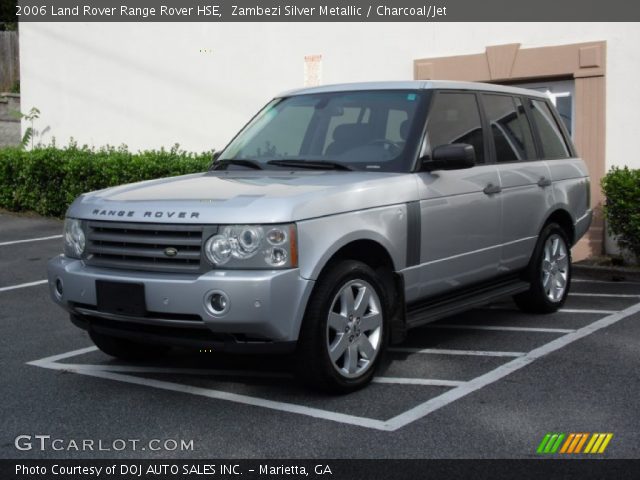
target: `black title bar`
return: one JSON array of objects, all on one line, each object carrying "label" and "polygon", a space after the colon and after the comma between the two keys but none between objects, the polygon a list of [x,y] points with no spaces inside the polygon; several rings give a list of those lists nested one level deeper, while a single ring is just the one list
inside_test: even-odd
[{"label": "black title bar", "polygon": [[624,480],[634,478],[640,469],[640,460],[588,460],[580,459],[562,460],[555,458],[551,460],[318,460],[277,459],[259,460],[222,459],[200,460],[49,460],[0,460],[0,478],[7,480],[11,479],[68,480],[94,479],[111,480],[151,479],[158,480],[185,479],[232,479],[253,480],[271,478],[296,478],[314,480],[402,479],[455,480],[511,479],[526,480],[577,478],[581,480],[600,479]]},{"label": "black title bar", "polygon": [[640,3],[632,0],[477,0],[383,0],[377,1],[351,0],[210,0],[27,0],[17,2],[16,15],[19,22],[54,22],[58,21],[105,22],[279,22],[287,21],[306,22],[389,22],[548,21],[560,22],[573,21],[640,21]]}]

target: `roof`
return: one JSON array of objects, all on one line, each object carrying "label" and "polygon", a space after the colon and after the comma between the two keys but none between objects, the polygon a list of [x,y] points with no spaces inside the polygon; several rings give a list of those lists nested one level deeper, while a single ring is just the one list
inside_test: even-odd
[{"label": "roof", "polygon": [[445,81],[428,80],[426,81],[396,81],[374,82],[367,82],[336,84],[292,90],[281,93],[276,97],[322,93],[352,91],[367,90],[391,90],[444,89],[467,90],[507,93],[532,96],[543,98],[547,98],[545,94],[541,92],[533,90],[501,85],[473,82]]}]

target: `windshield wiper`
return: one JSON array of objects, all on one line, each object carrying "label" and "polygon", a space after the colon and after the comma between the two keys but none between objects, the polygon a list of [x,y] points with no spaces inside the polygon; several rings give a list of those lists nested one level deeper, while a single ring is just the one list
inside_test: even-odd
[{"label": "windshield wiper", "polygon": [[267,162],[267,164],[272,165],[298,168],[317,169],[321,169],[325,170],[330,169],[335,170],[352,171],[353,169],[346,165],[337,162],[320,160],[308,160],[310,161],[302,160],[290,159],[288,160],[272,160]]},{"label": "windshield wiper", "polygon": [[211,169],[214,170],[218,170],[217,166],[236,165],[242,166],[257,170],[262,170],[263,168],[259,162],[251,160],[241,159],[222,159],[224,160],[219,160],[214,163]]}]

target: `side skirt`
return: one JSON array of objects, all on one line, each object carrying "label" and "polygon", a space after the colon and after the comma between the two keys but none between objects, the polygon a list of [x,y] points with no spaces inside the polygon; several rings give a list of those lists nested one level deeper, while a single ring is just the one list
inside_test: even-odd
[{"label": "side skirt", "polygon": [[489,283],[485,283],[447,293],[447,294],[419,301],[407,306],[406,328],[414,328],[457,313],[485,304],[502,297],[515,295],[529,289],[529,283],[524,281],[518,276],[511,276],[501,278]]}]

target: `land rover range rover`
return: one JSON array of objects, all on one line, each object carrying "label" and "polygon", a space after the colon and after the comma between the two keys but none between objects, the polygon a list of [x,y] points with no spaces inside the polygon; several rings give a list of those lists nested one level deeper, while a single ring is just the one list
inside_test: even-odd
[{"label": "land rover range rover", "polygon": [[403,341],[409,329],[508,294],[524,310],[543,313],[556,311],[565,301],[572,279],[570,250],[591,224],[589,176],[551,102],[541,93],[516,88],[469,83],[425,81],[353,84],[319,87],[284,93],[271,100],[219,154],[207,172],[130,184],[81,195],[68,209],[64,230],[64,254],[50,260],[48,271],[51,296],[106,354],[129,359],[157,355],[174,345],[218,351],[291,352],[300,377],[315,387],[344,392],[362,387],[371,379],[387,343]]}]

